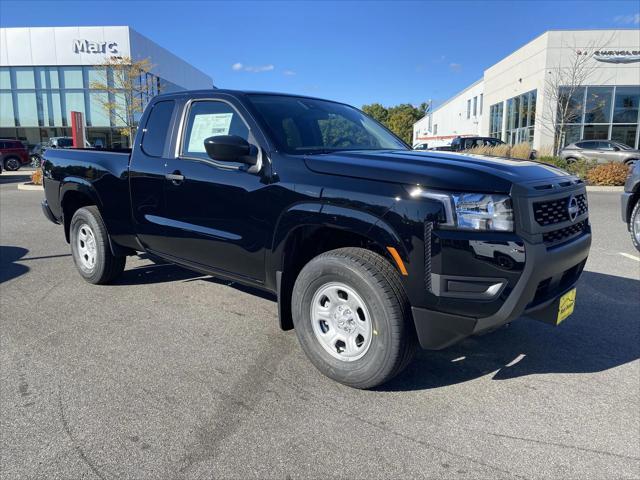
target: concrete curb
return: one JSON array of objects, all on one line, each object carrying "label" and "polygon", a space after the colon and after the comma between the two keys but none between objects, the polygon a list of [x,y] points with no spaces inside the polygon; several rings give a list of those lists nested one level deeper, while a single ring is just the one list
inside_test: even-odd
[{"label": "concrete curb", "polygon": [[622,192],[624,191],[624,187],[620,186],[588,186],[586,187],[588,192]]},{"label": "concrete curb", "polygon": [[23,183],[19,183],[17,186],[18,190],[29,191],[43,191],[43,186],[41,185],[35,185],[30,182],[27,182]]}]

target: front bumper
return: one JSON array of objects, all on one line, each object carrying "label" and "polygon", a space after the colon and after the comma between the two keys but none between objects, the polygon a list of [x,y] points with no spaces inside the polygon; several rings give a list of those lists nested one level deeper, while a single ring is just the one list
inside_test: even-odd
[{"label": "front bumper", "polygon": [[426,349],[441,349],[453,344],[468,336],[488,331],[510,322],[523,315],[529,315],[535,318],[547,317],[550,309],[556,308],[556,299],[574,287],[581,273],[587,258],[591,242],[591,233],[586,233],[572,242],[549,249],[543,244],[535,244],[525,243],[527,260],[521,276],[498,311],[491,315],[477,318],[450,314],[417,307],[412,307],[414,321],[420,345]]}]

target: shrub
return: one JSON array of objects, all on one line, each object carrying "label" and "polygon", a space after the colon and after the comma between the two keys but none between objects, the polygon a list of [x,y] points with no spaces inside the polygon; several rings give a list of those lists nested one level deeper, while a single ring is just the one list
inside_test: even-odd
[{"label": "shrub", "polygon": [[512,146],[505,144],[494,146],[479,146],[466,150],[464,153],[511,158],[525,159],[529,159],[531,154],[531,147],[529,143],[523,142]]},{"label": "shrub", "polygon": [[560,157],[548,156],[541,156],[535,160],[542,163],[550,164],[564,170],[585,180],[587,179],[588,172],[597,165],[597,161],[577,160],[570,162]]},{"label": "shrub", "polygon": [[514,145],[511,147],[510,156],[511,158],[515,158],[527,160],[531,158],[531,153],[532,149],[530,144],[526,142],[522,142]]},{"label": "shrub", "polygon": [[42,179],[43,175],[41,169],[37,169],[32,173],[31,178],[31,180],[33,184],[38,185],[42,185]]},{"label": "shrub", "polygon": [[596,166],[588,171],[587,176],[588,182],[593,185],[608,186],[619,186],[624,185],[629,169],[627,165],[620,163],[609,163]]}]

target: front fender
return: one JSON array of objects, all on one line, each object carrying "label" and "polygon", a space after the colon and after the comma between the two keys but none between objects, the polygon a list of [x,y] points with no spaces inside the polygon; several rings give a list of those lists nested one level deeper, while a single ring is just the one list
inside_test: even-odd
[{"label": "front fender", "polygon": [[325,227],[355,233],[365,237],[386,253],[389,246],[394,247],[403,260],[408,260],[408,253],[400,237],[384,219],[367,212],[351,208],[326,204],[321,202],[309,202],[294,205],[280,216],[274,232],[270,257],[267,263],[268,267],[267,277],[275,283],[275,272],[284,270],[285,249],[289,239],[301,229],[311,227]]}]

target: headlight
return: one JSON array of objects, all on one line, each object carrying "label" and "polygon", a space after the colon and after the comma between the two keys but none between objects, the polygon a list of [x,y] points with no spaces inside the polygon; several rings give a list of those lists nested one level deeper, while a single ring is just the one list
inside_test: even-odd
[{"label": "headlight", "polygon": [[514,227],[513,216],[513,212],[509,196],[484,194],[464,193],[464,194],[452,194],[456,219],[456,225],[458,229],[493,231],[513,231]]},{"label": "headlight", "polygon": [[411,192],[412,197],[420,196],[441,201],[444,205],[446,220],[439,225],[464,230],[487,231],[505,231],[509,232],[514,230],[513,210],[510,197],[505,195],[474,193],[458,193],[448,194],[436,192],[425,191],[418,187]]}]

